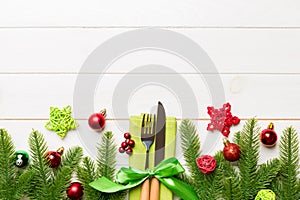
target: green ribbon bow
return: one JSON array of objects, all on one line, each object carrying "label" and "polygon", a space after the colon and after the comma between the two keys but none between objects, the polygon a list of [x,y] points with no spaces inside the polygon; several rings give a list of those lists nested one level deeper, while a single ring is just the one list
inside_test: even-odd
[{"label": "green ribbon bow", "polygon": [[163,161],[159,164],[152,170],[148,169],[146,170],[142,170],[135,168],[131,167],[127,168],[121,168],[118,172],[116,176],[116,181],[120,183],[120,184],[113,182],[106,177],[102,177],[88,184],[93,188],[99,191],[107,193],[112,193],[133,188],[139,185],[144,182],[148,178],[154,176],[163,184],[174,193],[178,196],[185,200],[197,200],[199,199],[195,191],[187,184],[173,177],[173,176],[184,172],[185,170],[176,158],[170,158]]}]

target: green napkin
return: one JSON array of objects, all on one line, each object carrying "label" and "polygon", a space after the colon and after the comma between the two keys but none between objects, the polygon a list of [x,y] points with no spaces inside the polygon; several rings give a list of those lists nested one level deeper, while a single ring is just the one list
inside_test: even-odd
[{"label": "green napkin", "polygon": [[[133,150],[133,154],[129,157],[129,165],[136,168],[145,169],[145,164],[146,158],[145,147],[140,138],[141,132],[142,116],[130,116],[130,126],[129,130],[132,137],[135,142],[135,146]],[[166,117],[166,134],[165,155],[165,159],[172,157],[175,157],[177,123],[175,117]],[[173,200],[173,195],[171,191],[161,184],[160,191],[160,199],[167,200]],[[129,200],[140,200],[141,185],[131,190],[129,196]],[[155,143],[150,147],[149,160],[149,168],[154,168],[154,159]]]}]

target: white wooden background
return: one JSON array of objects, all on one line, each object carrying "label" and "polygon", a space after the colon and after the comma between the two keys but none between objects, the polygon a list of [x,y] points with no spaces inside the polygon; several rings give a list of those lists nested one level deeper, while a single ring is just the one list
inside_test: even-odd
[{"label": "white wooden background", "polygon": [[[223,82],[227,101],[232,104],[233,113],[244,119],[256,116],[263,129],[272,121],[279,135],[285,127],[292,125],[300,131],[300,28],[300,2],[295,0],[273,1],[269,0],[261,1],[203,1],[197,0],[175,1],[98,1],[54,1],[49,2],[35,1],[8,1],[0,3],[0,127],[6,128],[12,136],[17,149],[28,149],[27,138],[33,128],[39,130],[44,134],[50,149],[56,149],[60,146],[68,147],[82,144],[78,134],[86,134],[86,137],[100,137],[100,135],[86,128],[87,116],[81,116],[78,120],[81,126],[77,131],[70,132],[64,140],[43,128],[49,116],[49,106],[62,107],[66,105],[73,105],[73,96],[75,81],[81,66],[90,53],[103,42],[115,35],[131,30],[147,27],[156,27],[170,30],[183,34],[196,42],[205,50],[217,67]],[[114,132],[118,144],[123,140],[122,135],[127,130],[117,125],[119,122],[129,126],[128,119],[120,119],[111,113],[111,96],[118,81],[134,66],[156,63],[172,67],[185,78],[194,90],[197,98],[200,115],[195,119],[201,139],[205,141],[208,118],[206,107],[212,103],[203,81],[189,66],[177,57],[157,51],[144,51],[132,53],[120,59],[112,65],[108,72],[104,73],[101,87],[95,91],[95,111],[104,107],[108,109],[108,119],[106,129]],[[150,110],[143,105],[151,106],[158,100],[164,101],[168,115],[180,118],[182,112],[174,94],[156,86],[139,90],[133,95],[128,103],[130,114],[134,115]],[[275,149],[262,148],[260,163],[278,155],[278,145]],[[127,155],[118,155],[118,166],[127,166]],[[213,151],[222,149],[221,140]],[[95,156],[86,148],[85,155]],[[241,125],[232,129],[232,131],[242,129]],[[181,158],[179,147],[176,155]],[[162,74],[167,78],[174,75]],[[87,76],[100,75],[91,73]],[[156,92],[156,96],[149,93]]]}]

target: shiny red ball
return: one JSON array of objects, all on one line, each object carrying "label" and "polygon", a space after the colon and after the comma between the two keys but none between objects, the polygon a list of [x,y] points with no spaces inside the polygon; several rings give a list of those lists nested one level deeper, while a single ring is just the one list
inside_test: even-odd
[{"label": "shiny red ball", "polygon": [[260,139],[263,145],[267,147],[273,147],[276,143],[278,138],[276,132],[273,130],[269,129],[265,129],[265,131],[264,129],[260,135]]},{"label": "shiny red ball", "polygon": [[131,137],[130,133],[126,132],[125,134],[124,132],[124,138],[126,139],[130,139]]},{"label": "shiny red ball", "polygon": [[126,142],[122,142],[121,145],[121,147],[126,148],[128,145],[128,143]]},{"label": "shiny red ball", "polygon": [[126,153],[129,155],[131,155],[133,151],[132,150],[130,147],[126,149]]},{"label": "shiny red ball", "polygon": [[73,182],[70,186],[68,190],[67,189],[67,194],[70,199],[73,200],[79,200],[83,195],[83,188],[81,184],[77,182]]},{"label": "shiny red ball", "polygon": [[106,120],[104,116],[102,115],[104,114],[99,113],[95,113],[91,115],[88,120],[88,123],[91,128],[97,131],[99,131],[103,129],[105,125]]},{"label": "shiny red ball", "polygon": [[55,168],[59,166],[61,162],[61,154],[57,153],[59,152],[53,151],[49,151],[46,155],[46,157],[48,160],[51,168]]},{"label": "shiny red ball", "polygon": [[130,140],[127,142],[130,147],[134,147],[135,143],[134,140]]},{"label": "shiny red ball", "polygon": [[236,161],[240,158],[241,150],[240,152],[240,148],[237,144],[231,143],[228,144],[228,145],[224,147],[223,151],[223,155],[226,160],[230,161],[234,162],[232,161]]},{"label": "shiny red ball", "polygon": [[119,151],[120,153],[124,153],[125,151],[126,150],[122,147],[119,147]]}]

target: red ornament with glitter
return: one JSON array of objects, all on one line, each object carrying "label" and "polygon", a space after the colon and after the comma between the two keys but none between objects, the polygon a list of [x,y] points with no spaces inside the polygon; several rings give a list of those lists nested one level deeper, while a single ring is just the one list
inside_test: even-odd
[{"label": "red ornament with glitter", "polygon": [[223,149],[223,155],[226,160],[231,161],[231,162],[236,161],[240,158],[240,154],[241,154],[240,148],[237,144],[231,143],[230,143],[228,139],[224,138],[223,142],[225,146]]},{"label": "red ornament with glitter", "polygon": [[207,174],[208,174],[214,171],[216,167],[216,161],[213,156],[208,155],[204,155],[196,159],[196,162],[199,169],[202,173]]},{"label": "red ornament with glitter", "polygon": [[47,158],[51,168],[55,168],[59,166],[61,162],[61,157],[63,153],[64,149],[65,148],[61,147],[56,151],[50,151],[46,154],[46,158]]},{"label": "red ornament with glitter", "polygon": [[106,122],[106,118],[105,120],[106,114],[106,109],[104,109],[99,112],[101,113],[95,113],[90,116],[88,120],[88,123],[90,127],[91,128],[96,131],[100,131],[104,129]]},{"label": "red ornament with glitter", "polygon": [[274,124],[272,123],[270,123],[267,129],[263,130],[260,135],[260,140],[264,146],[268,147],[272,147],[275,146],[278,138],[276,132],[274,130]]},{"label": "red ornament with glitter", "polygon": [[208,113],[211,119],[211,122],[208,124],[207,129],[208,131],[212,131],[217,130],[221,132],[225,137],[228,137],[230,132],[230,128],[232,125],[236,125],[239,124],[240,120],[237,116],[232,116],[230,103],[225,103],[222,108],[217,109],[212,106],[207,107]]},{"label": "red ornament with glitter", "polygon": [[67,189],[67,194],[70,199],[73,200],[79,200],[83,195],[83,189],[82,185],[78,182],[73,182],[70,186],[68,190]]}]

